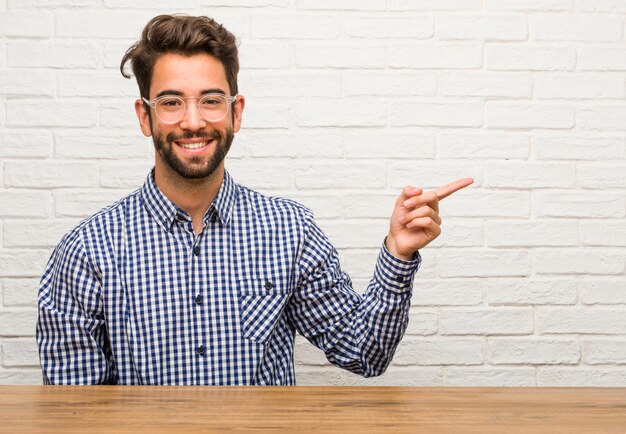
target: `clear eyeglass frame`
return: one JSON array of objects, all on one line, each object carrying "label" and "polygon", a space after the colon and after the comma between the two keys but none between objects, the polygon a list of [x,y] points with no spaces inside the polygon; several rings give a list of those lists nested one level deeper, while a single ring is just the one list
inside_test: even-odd
[{"label": "clear eyeglass frame", "polygon": [[[203,119],[209,122],[217,122],[223,119],[230,111],[230,107],[237,99],[238,95],[231,96],[219,93],[209,93],[194,97],[193,96],[183,97],[176,95],[164,95],[152,100],[149,100],[144,97],[140,97],[146,104],[153,108],[157,117],[162,123],[169,124],[176,124],[182,121],[186,115],[187,109],[186,99],[197,99],[197,106],[198,112]],[[165,99],[178,99],[183,104],[184,109],[178,120],[174,121],[169,121],[165,120],[160,116],[156,108],[158,103]],[[200,107],[200,101],[206,97],[223,98],[226,100],[227,104],[225,112],[219,118],[207,118],[203,113]]]}]

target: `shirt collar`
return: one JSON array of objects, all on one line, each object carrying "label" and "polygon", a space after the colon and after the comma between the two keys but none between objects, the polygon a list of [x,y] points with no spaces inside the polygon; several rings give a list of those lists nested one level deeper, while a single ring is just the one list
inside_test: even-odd
[{"label": "shirt collar", "polygon": [[[187,216],[185,218],[190,219],[187,213],[181,209],[168,199],[160,190],[157,186],[154,180],[154,169],[148,174],[141,191],[141,195],[147,209],[150,213],[168,232],[175,220],[181,216]],[[214,213],[215,213],[223,224],[227,224],[230,220],[237,196],[237,186],[228,172],[225,171],[224,179],[221,185],[217,195],[208,209],[203,219],[205,225],[209,221]]]}]

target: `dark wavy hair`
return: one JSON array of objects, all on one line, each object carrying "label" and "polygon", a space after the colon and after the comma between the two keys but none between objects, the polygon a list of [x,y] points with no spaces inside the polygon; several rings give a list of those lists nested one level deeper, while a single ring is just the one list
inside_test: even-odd
[{"label": "dark wavy hair", "polygon": [[133,73],[136,78],[141,96],[149,99],[149,92],[154,64],[161,55],[168,53],[174,53],[189,56],[203,53],[208,54],[218,59],[223,65],[232,96],[238,94],[237,76],[239,69],[238,51],[236,37],[221,25],[211,18],[203,16],[169,15],[159,15],[150,20],[143,29],[140,40],[133,44],[126,52],[120,64],[120,70],[123,76],[127,78],[132,77],[125,70],[126,63],[130,61]]}]

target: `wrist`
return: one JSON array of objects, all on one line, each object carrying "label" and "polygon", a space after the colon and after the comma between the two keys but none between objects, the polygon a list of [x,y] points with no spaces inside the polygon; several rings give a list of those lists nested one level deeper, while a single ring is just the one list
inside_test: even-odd
[{"label": "wrist", "polygon": [[411,254],[406,254],[402,252],[398,249],[394,239],[391,235],[388,235],[385,240],[385,245],[390,254],[399,259],[406,261],[412,261],[414,252],[409,253]]}]

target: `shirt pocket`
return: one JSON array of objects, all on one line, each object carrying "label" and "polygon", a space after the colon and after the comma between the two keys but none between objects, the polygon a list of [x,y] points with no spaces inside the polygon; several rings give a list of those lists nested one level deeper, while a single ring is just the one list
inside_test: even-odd
[{"label": "shirt pocket", "polygon": [[280,322],[285,305],[287,304],[289,292],[285,286],[267,279],[252,279],[241,282],[239,286],[239,302],[240,318],[243,337],[252,341],[259,343],[265,343],[272,334],[276,326]]}]

